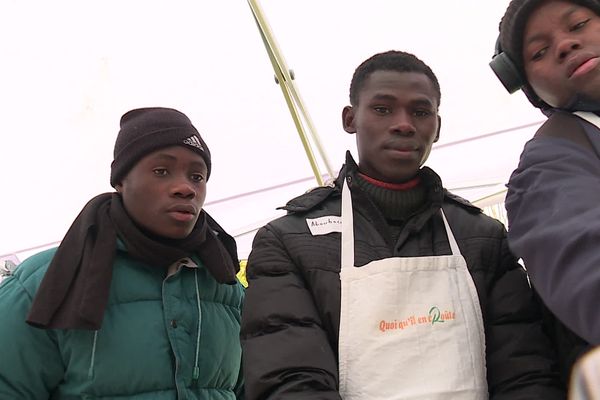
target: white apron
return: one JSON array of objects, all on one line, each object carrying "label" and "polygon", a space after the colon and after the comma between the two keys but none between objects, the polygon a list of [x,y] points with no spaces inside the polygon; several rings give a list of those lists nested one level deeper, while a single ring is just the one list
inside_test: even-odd
[{"label": "white apron", "polygon": [[344,181],[342,197],[341,307],[339,341],[339,380],[341,397],[346,400],[394,399],[411,400],[488,400],[485,360],[485,343],[483,323],[478,297],[473,281],[443,212],[442,215],[453,255],[424,257],[397,257],[375,261],[359,268],[354,267],[354,242],[351,192]]},{"label": "white apron", "polygon": [[578,111],[573,113],[574,114],[587,121],[594,125],[600,129],[600,117],[595,114],[591,112]]}]

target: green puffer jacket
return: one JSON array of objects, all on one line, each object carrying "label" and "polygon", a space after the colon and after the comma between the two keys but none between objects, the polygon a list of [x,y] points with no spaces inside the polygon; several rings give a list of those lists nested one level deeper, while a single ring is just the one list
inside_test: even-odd
[{"label": "green puffer jacket", "polygon": [[21,264],[12,276],[0,283],[0,399],[30,400],[67,399],[143,400],[178,399],[229,400],[243,397],[243,384],[239,338],[241,312],[244,290],[241,285],[218,284],[196,258],[192,260],[199,268],[179,267],[167,278],[165,271],[148,267],[130,257],[120,248],[115,259],[109,301],[100,331],[74,330],[45,330],[32,327],[25,323],[32,300],[54,253],[54,249],[37,254]]}]

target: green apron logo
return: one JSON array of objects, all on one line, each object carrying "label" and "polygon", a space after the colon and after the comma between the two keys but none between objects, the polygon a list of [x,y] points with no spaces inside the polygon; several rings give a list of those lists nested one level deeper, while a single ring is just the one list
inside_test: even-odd
[{"label": "green apron logo", "polygon": [[441,323],[445,322],[441,315],[441,312],[438,307],[434,306],[429,310],[429,319],[432,325],[436,323]]}]

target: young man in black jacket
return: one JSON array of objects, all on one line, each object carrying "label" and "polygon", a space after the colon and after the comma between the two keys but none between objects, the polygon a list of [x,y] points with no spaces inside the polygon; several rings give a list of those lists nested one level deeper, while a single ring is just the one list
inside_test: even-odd
[{"label": "young man in black jacket", "polygon": [[440,88],[436,77],[428,66],[410,53],[391,51],[371,56],[356,69],[350,88],[350,105],[342,109],[343,130],[356,136],[359,159],[358,166],[349,153],[336,181],[292,200],[285,207],[289,214],[266,225],[256,235],[248,264],[249,285],[242,320],[242,341],[247,399],[501,399],[564,399],[555,370],[554,354],[541,329],[540,316],[524,271],[508,250],[503,224],[484,215],[479,208],[445,190],[437,173],[423,165],[440,133]]}]

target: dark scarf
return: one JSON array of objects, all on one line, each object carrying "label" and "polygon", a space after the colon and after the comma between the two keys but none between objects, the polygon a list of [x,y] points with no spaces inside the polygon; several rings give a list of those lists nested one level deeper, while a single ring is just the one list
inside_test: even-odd
[{"label": "dark scarf", "polygon": [[116,251],[117,237],[124,242],[128,255],[152,267],[165,269],[179,259],[197,254],[207,269],[218,282],[232,284],[236,282],[236,273],[239,269],[235,241],[203,210],[193,230],[187,238],[179,240],[163,240],[150,237],[135,225],[125,210],[120,195],[116,193],[104,193],[89,201],[75,220],[59,246],[37,291],[26,322],[39,328],[54,329],[79,329],[98,330],[101,326],[108,299],[112,276],[112,270]]}]

